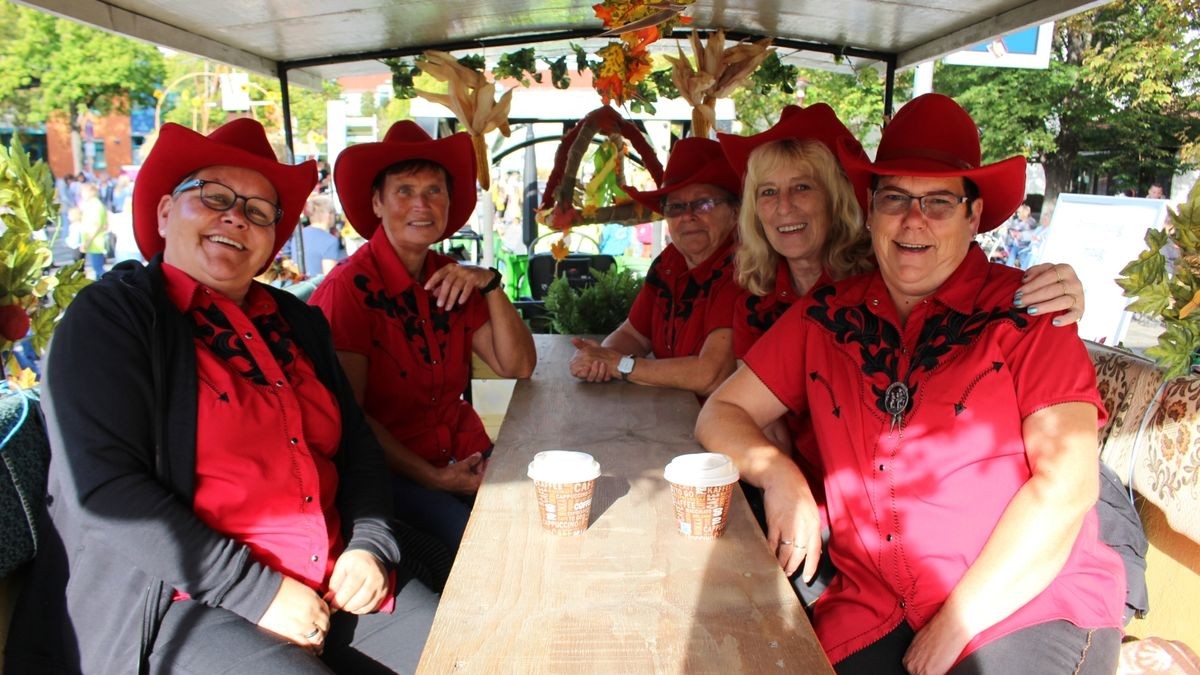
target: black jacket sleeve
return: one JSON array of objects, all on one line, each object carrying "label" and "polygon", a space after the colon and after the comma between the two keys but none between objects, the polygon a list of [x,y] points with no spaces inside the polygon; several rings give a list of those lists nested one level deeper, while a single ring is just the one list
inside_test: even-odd
[{"label": "black jacket sleeve", "polygon": [[[180,372],[167,361],[195,357],[190,339],[175,345],[156,344],[162,322],[180,319],[156,311],[153,300],[144,290],[107,278],[79,293],[56,332],[48,358],[44,388],[48,428],[54,457],[52,475],[57,472],[61,493],[55,509],[75,512],[63,516],[71,522],[63,534],[79,540],[63,542],[78,551],[85,549],[97,569],[112,569],[121,564],[131,565],[206,604],[224,607],[256,623],[270,604],[281,582],[280,574],[252,560],[247,547],[212,530],[194,515],[189,496],[170,484],[161,466],[162,458],[191,453],[182,464],[194,466],[194,438],[188,447],[160,447],[162,440],[180,436],[156,433],[155,414],[190,402],[195,416],[195,381],[156,377],[156,368]],[[169,351],[157,366],[155,352]],[[89,583],[105,584],[104,578]]]}]

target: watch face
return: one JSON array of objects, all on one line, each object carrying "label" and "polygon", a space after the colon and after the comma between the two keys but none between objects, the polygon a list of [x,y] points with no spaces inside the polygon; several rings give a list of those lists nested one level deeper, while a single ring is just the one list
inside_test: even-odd
[{"label": "watch face", "polygon": [[619,361],[617,368],[618,372],[625,374],[631,373],[634,367],[634,358],[630,356],[624,356]]}]

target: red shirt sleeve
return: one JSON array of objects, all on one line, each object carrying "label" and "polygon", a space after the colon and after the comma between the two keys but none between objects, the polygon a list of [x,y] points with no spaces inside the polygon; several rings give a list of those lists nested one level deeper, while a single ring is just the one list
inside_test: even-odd
[{"label": "red shirt sleeve", "polygon": [[368,311],[363,300],[353,289],[351,274],[340,274],[332,278],[328,278],[319,286],[310,299],[310,304],[320,308],[330,324],[335,350],[365,355],[370,353],[372,339]]},{"label": "red shirt sleeve", "polygon": [[725,283],[712,295],[706,314],[705,336],[710,335],[712,331],[723,328],[732,328],[734,318],[734,308],[741,289],[730,279]]},{"label": "red shirt sleeve", "polygon": [[804,310],[810,303],[802,302],[787,310],[773,327],[759,338],[744,357],[743,361],[780,401],[793,412],[802,413],[807,409],[805,377],[806,369],[803,364],[804,334],[808,327],[804,321]]},{"label": "red shirt sleeve", "polygon": [[1034,325],[1009,349],[1009,362],[1016,391],[1020,415],[1022,419],[1041,409],[1062,403],[1081,402],[1093,404],[1097,408],[1100,426],[1104,424],[1108,416],[1097,388],[1095,369],[1075,325],[1056,327],[1051,324],[1051,317],[1030,318]]}]

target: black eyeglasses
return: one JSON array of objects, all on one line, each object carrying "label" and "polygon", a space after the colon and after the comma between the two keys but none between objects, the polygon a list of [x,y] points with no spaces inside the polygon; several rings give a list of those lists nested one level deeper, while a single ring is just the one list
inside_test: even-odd
[{"label": "black eyeglasses", "polygon": [[243,202],[242,211],[246,219],[254,225],[262,227],[271,227],[277,224],[282,216],[282,209],[277,205],[263,198],[257,197],[247,197],[238,194],[230,187],[218,182],[199,179],[193,179],[180,184],[172,193],[173,198],[183,192],[199,188],[201,201],[206,207],[219,212],[226,212],[233,208],[240,198]]},{"label": "black eyeglasses", "polygon": [[728,203],[729,199],[708,197],[694,200],[689,202],[668,202],[663,205],[662,214],[668,218],[673,218],[678,217],[690,212],[696,215],[701,215],[709,213],[718,205]]},{"label": "black eyeglasses", "polygon": [[937,193],[922,195],[912,195],[904,192],[888,189],[874,191],[872,198],[872,207],[874,211],[885,215],[896,216],[903,215],[909,212],[913,200],[918,201],[921,212],[930,219],[939,220],[947,219],[954,215],[958,205],[968,201],[969,197],[956,195],[951,193]]}]

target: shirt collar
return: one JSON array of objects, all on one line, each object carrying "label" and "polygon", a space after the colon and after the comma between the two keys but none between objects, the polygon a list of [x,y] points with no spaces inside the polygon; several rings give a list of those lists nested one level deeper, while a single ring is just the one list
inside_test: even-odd
[{"label": "shirt collar", "polygon": [[[167,295],[173,305],[182,313],[217,302],[223,299],[232,304],[225,296],[197,281],[180,269],[168,263],[161,263]],[[247,293],[244,312],[248,317],[275,312],[276,302],[259,282],[252,281]]]},{"label": "shirt collar", "polygon": [[733,250],[736,243],[735,234],[731,233],[716,251],[694,268],[688,270],[686,259],[673,243],[668,245],[664,250],[662,254],[663,265],[667,273],[682,275],[687,274],[699,280],[708,279],[715,271],[731,266]]},{"label": "shirt collar", "polygon": [[[392,246],[383,227],[378,227],[366,245],[379,272],[385,287],[391,292],[405,292],[412,286],[416,284],[416,280],[412,278]],[[430,268],[433,257],[427,251],[423,264],[423,271],[426,277],[433,272]]]},{"label": "shirt collar", "polygon": [[[963,260],[956,269],[929,298],[938,302],[958,313],[966,315],[974,314],[979,305],[979,300],[987,276],[989,261],[977,243],[972,242]],[[849,285],[831,301],[831,305],[844,306],[856,306],[866,304],[868,299],[877,301],[884,306],[892,306],[889,292],[880,272],[877,270],[871,273],[866,283],[854,283]]]}]

